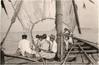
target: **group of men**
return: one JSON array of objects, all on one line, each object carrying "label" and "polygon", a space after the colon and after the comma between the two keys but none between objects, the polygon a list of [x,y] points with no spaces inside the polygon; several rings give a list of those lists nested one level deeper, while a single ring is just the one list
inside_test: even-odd
[{"label": "group of men", "polygon": [[[27,39],[27,35],[22,35],[22,39],[19,43],[18,46],[18,50],[22,56],[33,57],[33,56],[38,57],[47,58],[45,59],[50,59],[55,58],[57,51],[57,46],[56,39],[55,35],[51,34],[50,36],[47,36],[47,34],[42,34],[44,35],[38,35],[34,36],[37,38],[34,39],[34,43],[33,44],[28,40]],[[63,37],[65,45],[66,45],[65,47],[66,51],[67,49],[68,51],[69,43],[73,44],[72,35],[68,29],[66,28],[65,28],[63,33]]]},{"label": "group of men", "polygon": [[[51,34],[52,35],[48,36],[45,34],[41,35],[36,35],[36,38],[35,38],[33,43],[31,42],[27,39],[27,35],[22,35],[22,40],[19,41],[18,46],[17,53],[23,56],[30,57],[31,58],[35,57],[49,59],[55,59],[57,52],[57,46],[56,39],[55,35]],[[65,45],[65,50],[69,51],[68,50],[69,48],[69,44],[73,44],[72,34],[69,29],[65,28],[64,27],[63,37]],[[4,57],[4,53],[2,49],[2,46],[0,46],[0,50],[1,54],[0,55],[1,59],[0,60],[0,64],[4,64],[5,62]]]},{"label": "group of men", "polygon": [[27,39],[27,35],[22,35],[22,39],[19,43],[18,46],[18,50],[22,56],[25,56],[32,57],[33,55],[37,57],[43,57],[41,58],[51,59],[55,57],[57,52],[57,44],[55,40],[55,36],[51,34],[49,37],[49,41],[47,38],[48,36],[45,34],[41,35],[36,35],[36,39],[34,39],[34,44],[30,44],[32,43],[28,40]]}]

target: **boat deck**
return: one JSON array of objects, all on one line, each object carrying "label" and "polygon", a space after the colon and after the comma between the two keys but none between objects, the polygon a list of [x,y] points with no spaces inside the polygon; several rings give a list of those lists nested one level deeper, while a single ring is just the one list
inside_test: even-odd
[{"label": "boat deck", "polygon": [[80,39],[76,38],[75,37],[76,43],[77,44],[72,45],[69,50],[65,52],[65,56],[63,60],[61,62],[59,61],[54,61],[56,60],[50,61],[52,60],[46,60],[43,62],[38,61],[38,59],[36,58],[30,58],[32,59],[25,57],[15,55],[11,55],[5,54],[5,65],[62,65],[62,63],[65,63],[63,65],[98,65],[98,61],[99,61],[98,59],[99,55],[99,51],[98,47],[97,47],[93,45],[92,44],[92,43],[85,40]]}]

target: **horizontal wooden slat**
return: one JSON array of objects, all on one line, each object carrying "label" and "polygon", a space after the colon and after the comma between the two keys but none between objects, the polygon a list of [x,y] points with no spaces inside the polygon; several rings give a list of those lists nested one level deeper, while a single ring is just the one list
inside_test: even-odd
[{"label": "horizontal wooden slat", "polygon": [[33,59],[21,56],[18,56],[5,54],[6,57],[11,57],[21,59],[33,62],[37,62],[37,59]]},{"label": "horizontal wooden slat", "polygon": [[[99,52],[98,50],[85,50],[86,53],[95,53]],[[78,50],[74,51],[69,52],[72,54],[83,53],[82,51],[76,51]],[[66,52],[68,52],[67,50]]]},{"label": "horizontal wooden slat", "polygon": [[96,43],[88,41],[89,40],[80,39],[82,38],[73,37],[73,39],[75,39],[81,42],[85,43],[94,47],[99,50],[99,48],[96,44]]}]

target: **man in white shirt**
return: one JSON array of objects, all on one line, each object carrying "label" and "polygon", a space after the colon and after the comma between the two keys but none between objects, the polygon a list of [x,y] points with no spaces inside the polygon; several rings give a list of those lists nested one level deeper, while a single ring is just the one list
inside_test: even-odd
[{"label": "man in white shirt", "polygon": [[50,51],[54,53],[58,52],[57,51],[57,44],[55,40],[55,36],[51,34],[50,37]]},{"label": "man in white shirt", "polygon": [[65,28],[64,31],[63,36],[64,34],[63,38],[64,36],[64,41],[66,46],[65,47],[66,50],[70,49],[69,48],[69,43],[73,44],[72,34],[71,33],[69,29]]},{"label": "man in white shirt", "polygon": [[[45,59],[53,59],[55,57],[56,54],[55,53],[56,53],[56,50],[52,49],[54,47],[54,45],[53,46],[51,44],[50,41],[48,41],[46,38],[47,38],[47,35],[45,34],[42,35],[42,38],[43,39],[42,42],[40,43],[40,50],[42,50],[39,52],[42,58],[45,58]],[[53,43],[52,43],[53,44]],[[51,47],[52,46],[52,47]],[[51,48],[51,49],[50,49]]]},{"label": "man in white shirt", "polygon": [[21,39],[18,45],[19,52],[23,55],[21,56],[26,56],[26,52],[28,54],[32,54],[30,55],[35,54],[37,53],[33,50],[32,49],[33,46],[32,45],[28,39],[27,41],[27,35],[22,35],[22,41]]}]

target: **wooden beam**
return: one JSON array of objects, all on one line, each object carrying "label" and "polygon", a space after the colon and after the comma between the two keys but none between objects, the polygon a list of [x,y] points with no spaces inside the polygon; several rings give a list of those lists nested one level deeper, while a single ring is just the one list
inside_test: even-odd
[{"label": "wooden beam", "polygon": [[63,55],[63,51],[61,50],[63,49],[62,45],[63,47],[62,43],[63,45],[62,40],[63,42],[62,37],[62,2],[61,4],[62,0],[56,0],[56,23],[55,21],[56,25],[57,35],[57,41],[58,51],[57,55],[60,60],[62,55]]},{"label": "wooden beam", "polygon": [[88,59],[88,60],[94,64],[97,63],[93,61],[90,57],[84,50],[80,45],[78,45],[79,47]]},{"label": "wooden beam", "polygon": [[72,0],[72,2],[74,9],[75,17],[78,29],[78,30],[81,35],[81,31],[79,21],[78,17],[77,8],[75,2],[75,0]]},{"label": "wooden beam", "polygon": [[[88,46],[86,46],[81,48],[86,49],[92,48]],[[74,47],[74,49],[78,49],[80,47]]]},{"label": "wooden beam", "polygon": [[64,65],[71,52],[73,48],[74,45],[72,45],[72,46],[68,52],[64,60],[61,64],[62,65]]},{"label": "wooden beam", "polygon": [[35,59],[33,59],[25,57],[12,55],[5,54],[4,56],[8,57],[19,58],[17,59],[22,59],[34,62],[39,62]]},{"label": "wooden beam", "polygon": [[[99,52],[98,50],[86,50],[84,51],[88,54],[94,54]],[[77,53],[81,54],[84,52],[80,51],[82,52],[76,51],[71,51],[71,54],[79,54]],[[68,52],[67,50],[66,53]]]},{"label": "wooden beam", "polygon": [[97,49],[98,51],[99,49],[99,48],[96,44],[96,43],[88,41],[89,40],[80,39],[82,38],[73,37],[73,39],[75,39],[79,41],[87,44]]}]

